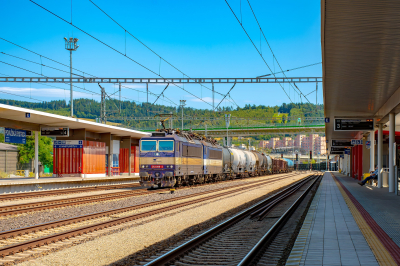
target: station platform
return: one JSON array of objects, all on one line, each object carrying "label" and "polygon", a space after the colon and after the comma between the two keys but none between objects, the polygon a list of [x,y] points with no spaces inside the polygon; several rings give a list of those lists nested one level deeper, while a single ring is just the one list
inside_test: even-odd
[{"label": "station platform", "polygon": [[335,172],[326,172],[309,209],[305,220],[288,259],[286,265],[393,265],[400,265],[400,214],[398,210],[400,202],[400,197],[388,192],[386,188],[380,189],[366,185],[362,187],[354,179]]},{"label": "station platform", "polygon": [[135,175],[127,176],[122,175],[118,176],[106,177],[93,177],[89,178],[75,177],[40,177],[39,179],[31,178],[18,177],[6,178],[0,179],[0,194],[11,193],[28,192],[49,190],[60,189],[77,188],[97,186],[103,185],[110,185],[127,184],[131,183],[138,182],[139,177],[136,173]]}]

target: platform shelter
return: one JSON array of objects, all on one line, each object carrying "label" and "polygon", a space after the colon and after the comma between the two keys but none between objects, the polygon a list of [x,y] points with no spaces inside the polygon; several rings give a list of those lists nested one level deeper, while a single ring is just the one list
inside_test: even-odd
[{"label": "platform shelter", "polygon": [[56,177],[79,176],[84,178],[89,177],[101,177],[117,175],[132,175],[139,172],[138,147],[140,138],[149,135],[149,133],[139,131],[126,128],[99,123],[83,119],[74,118],[18,107],[2,104],[0,104],[0,126],[6,128],[10,132],[14,132],[35,135],[35,178],[39,178],[38,168],[39,132],[45,135],[53,129],[58,129],[61,131],[68,131],[66,135],[61,132],[55,137],[53,150],[54,172]]}]

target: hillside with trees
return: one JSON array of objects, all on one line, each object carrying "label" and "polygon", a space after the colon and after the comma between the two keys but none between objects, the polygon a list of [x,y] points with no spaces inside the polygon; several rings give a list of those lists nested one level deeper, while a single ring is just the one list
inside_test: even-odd
[{"label": "hillside with trees", "polygon": [[[292,122],[294,120],[315,117],[323,117],[323,105],[316,105],[308,103],[295,103],[285,104],[285,103],[280,106],[269,106],[259,105],[259,106],[247,104],[242,108],[224,107],[214,112],[207,109],[197,109],[189,107],[184,107],[184,124],[185,128],[189,128],[203,127],[206,123],[208,127],[219,126],[224,127],[225,123],[223,119],[225,113],[231,114],[231,126],[260,126],[264,124]],[[138,129],[154,128],[160,124],[156,121],[146,120],[145,117],[153,117],[159,114],[167,114],[172,113],[175,118],[174,127],[180,127],[181,111],[180,107],[175,107],[146,103],[138,103],[127,101],[121,101],[121,112],[116,110],[120,103],[115,100],[106,100],[107,112],[107,121],[120,124],[127,127]],[[0,103],[27,108],[68,116],[70,112],[68,104],[62,100],[38,103],[10,100],[0,100]],[[77,118],[95,119],[100,117],[100,112],[101,108],[100,103],[94,100],[82,98],[74,100],[74,113]],[[250,118],[266,118],[260,120]]]}]

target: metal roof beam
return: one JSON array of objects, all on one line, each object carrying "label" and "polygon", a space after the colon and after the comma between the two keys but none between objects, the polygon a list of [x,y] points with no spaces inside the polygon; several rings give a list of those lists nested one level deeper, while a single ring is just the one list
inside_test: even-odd
[{"label": "metal roof beam", "polygon": [[72,83],[96,83],[146,83],[151,84],[182,83],[191,83],[195,84],[208,83],[241,83],[245,84],[254,83],[311,83],[322,82],[322,77],[299,77],[265,78],[264,77],[258,78],[85,78],[87,77],[81,78],[73,77],[72,79],[68,77],[0,77],[0,82],[21,83]]}]

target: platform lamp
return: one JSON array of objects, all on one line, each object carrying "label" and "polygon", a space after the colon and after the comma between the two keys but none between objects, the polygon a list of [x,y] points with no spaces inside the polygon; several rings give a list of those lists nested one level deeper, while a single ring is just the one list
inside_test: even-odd
[{"label": "platform lamp", "polygon": [[72,51],[76,51],[79,46],[78,44],[77,46],[78,39],[76,38],[72,38],[66,39],[68,38],[64,37],[65,43],[65,49],[70,51],[70,97],[71,113],[71,117],[73,117],[73,96],[72,77]]}]

